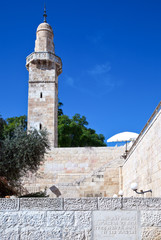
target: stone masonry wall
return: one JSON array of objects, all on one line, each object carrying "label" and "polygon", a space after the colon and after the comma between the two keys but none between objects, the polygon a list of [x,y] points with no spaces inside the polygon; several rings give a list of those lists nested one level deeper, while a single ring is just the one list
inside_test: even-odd
[{"label": "stone masonry wall", "polygon": [[143,132],[139,137],[137,143],[133,147],[129,153],[128,157],[124,165],[122,170],[123,180],[123,185],[124,195],[127,197],[136,196],[136,193],[131,190],[130,186],[132,182],[137,182],[140,190],[147,190],[152,189],[152,193],[145,194],[145,196],[161,197],[161,103],[160,103],[153,114]]},{"label": "stone masonry wall", "polygon": [[[48,188],[54,185],[59,189],[63,197],[74,197],[97,196],[106,196],[111,197],[119,191],[119,168],[123,163],[123,159],[119,158],[124,153],[125,147],[85,147],[83,148],[56,148],[46,156],[44,164],[40,168],[36,175],[30,175],[25,179],[24,183],[24,187],[28,189],[29,192],[34,192],[44,190],[46,186]],[[56,197],[56,195],[50,192],[50,197]]]},{"label": "stone masonry wall", "polygon": [[161,217],[161,198],[77,198],[68,198],[64,199],[60,198],[52,199],[48,198],[26,199],[0,199],[0,239],[3,240],[108,240],[161,240],[161,225],[160,221]]},{"label": "stone masonry wall", "polygon": [[[42,128],[46,128],[49,133],[49,139],[51,147],[57,147],[57,137],[58,139],[57,130],[57,111],[58,105],[57,107],[58,99],[58,79],[56,73],[56,69],[55,64],[45,61],[38,61],[35,63],[29,63],[29,82],[28,105],[28,129],[35,128],[39,130]],[[41,123],[41,128],[40,126]]]}]

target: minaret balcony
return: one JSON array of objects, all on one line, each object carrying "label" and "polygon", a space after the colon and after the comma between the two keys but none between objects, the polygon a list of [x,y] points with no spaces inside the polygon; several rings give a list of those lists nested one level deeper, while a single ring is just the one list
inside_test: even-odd
[{"label": "minaret balcony", "polygon": [[27,71],[29,67],[29,63],[34,62],[38,60],[45,61],[53,62],[57,65],[58,69],[58,71],[59,75],[62,71],[62,62],[60,58],[54,54],[50,52],[35,52],[31,53],[28,57],[27,55],[26,61],[26,65]]}]

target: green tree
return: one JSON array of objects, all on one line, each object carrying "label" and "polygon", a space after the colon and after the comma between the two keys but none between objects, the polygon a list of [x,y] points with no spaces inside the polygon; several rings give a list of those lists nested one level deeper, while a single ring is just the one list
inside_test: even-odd
[{"label": "green tree", "polygon": [[97,134],[94,129],[88,128],[87,129],[88,123],[85,116],[80,117],[80,114],[75,114],[71,119],[66,115],[60,115],[58,118],[58,143],[59,147],[75,147],[94,146],[107,146],[104,142],[105,138],[102,134]]},{"label": "green tree", "polygon": [[62,101],[61,103],[59,99],[58,104],[58,116],[59,116],[63,115],[63,111],[62,108],[63,104]]},{"label": "green tree", "polygon": [[24,115],[19,117],[15,117],[7,118],[6,120],[6,124],[4,126],[4,133],[3,131],[4,136],[10,135],[11,137],[13,134],[15,129],[20,126],[25,130],[27,130],[27,119],[26,115]]},{"label": "green tree", "polygon": [[4,128],[6,124],[6,122],[1,116],[0,114],[0,140],[2,140],[4,136]]},{"label": "green tree", "polygon": [[18,187],[20,184],[20,179],[25,176],[28,171],[33,172],[37,171],[40,165],[44,159],[44,155],[49,148],[48,135],[46,130],[39,131],[35,130],[27,132],[24,126],[19,126],[13,131],[11,136],[10,133],[1,140],[0,157],[0,174],[1,178],[5,178],[11,187]]}]

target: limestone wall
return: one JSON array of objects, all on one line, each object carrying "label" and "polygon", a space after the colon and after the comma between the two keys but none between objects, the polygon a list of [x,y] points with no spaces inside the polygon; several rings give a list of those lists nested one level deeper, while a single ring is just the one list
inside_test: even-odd
[{"label": "limestone wall", "polygon": [[[44,190],[46,186],[48,188],[54,185],[59,189],[63,197],[69,197],[102,196],[106,196],[111,197],[119,191],[119,166],[121,166],[123,161],[120,157],[123,153],[125,149],[124,147],[86,147],[82,148],[56,148],[46,156],[45,161],[36,175],[31,175],[26,178],[24,182],[24,187],[26,187],[29,192],[34,192]],[[55,195],[50,192],[50,196],[54,197]]]},{"label": "limestone wall", "polygon": [[29,83],[28,106],[28,129],[37,128],[35,129],[39,130],[45,127],[48,130],[49,134],[49,140],[52,148],[54,145],[56,148],[57,144],[57,113],[58,91],[58,79],[56,75],[56,68],[54,63],[50,63],[42,61],[38,61],[35,63],[30,63],[29,66]]},{"label": "limestone wall", "polygon": [[[138,138],[136,142],[130,151],[127,159],[124,165],[122,170],[124,195],[129,197],[132,196],[136,196],[136,193],[131,190],[130,186],[132,182],[137,182],[139,186],[139,190],[147,190],[152,189],[152,197],[161,197],[161,102],[156,109]],[[145,194],[145,196],[151,196],[151,194]]]},{"label": "limestone wall", "polygon": [[83,198],[75,199],[69,198],[63,199],[59,198],[55,199],[45,198],[41,198],[31,199],[0,199],[0,239],[3,240],[56,240],[113,240],[161,240],[161,226],[160,222],[161,216],[161,198],[116,198]]}]

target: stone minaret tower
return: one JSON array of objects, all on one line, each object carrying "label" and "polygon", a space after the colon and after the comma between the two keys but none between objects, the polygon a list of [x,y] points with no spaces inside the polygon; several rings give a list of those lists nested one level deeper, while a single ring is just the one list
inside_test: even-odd
[{"label": "stone minaret tower", "polygon": [[46,9],[44,9],[44,22],[39,25],[36,32],[35,51],[27,57],[26,62],[26,66],[29,73],[29,84],[28,107],[28,129],[37,128],[35,129],[40,130],[45,127],[49,133],[49,137],[51,148],[58,146],[57,119],[58,105],[58,77],[62,70],[62,64],[61,59],[57,56],[55,54],[53,39],[54,36],[52,28],[46,21]]}]

